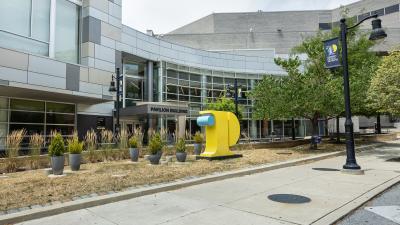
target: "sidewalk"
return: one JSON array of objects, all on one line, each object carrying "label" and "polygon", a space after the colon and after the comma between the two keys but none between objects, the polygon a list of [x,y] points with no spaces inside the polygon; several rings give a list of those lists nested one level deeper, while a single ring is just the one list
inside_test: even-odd
[{"label": "sidewalk", "polygon": [[[366,170],[364,175],[347,175],[337,171],[329,171],[313,170],[313,168],[321,168],[340,169],[345,161],[345,157],[338,157],[299,166],[290,167],[247,176],[198,185],[177,190],[118,202],[76,211],[22,223],[26,225],[81,224],[89,225],[94,224],[108,225],[115,224],[136,224],[141,225],[154,224],[177,225],[183,224],[204,225],[239,225],[244,224],[248,225],[301,224],[330,224],[346,214],[377,194],[400,181],[400,162],[386,162],[387,159],[400,157],[400,142],[367,152],[358,155],[358,163]],[[288,204],[280,203],[269,200],[268,196],[273,194],[292,194],[304,196],[311,199],[311,202],[300,204]]]}]

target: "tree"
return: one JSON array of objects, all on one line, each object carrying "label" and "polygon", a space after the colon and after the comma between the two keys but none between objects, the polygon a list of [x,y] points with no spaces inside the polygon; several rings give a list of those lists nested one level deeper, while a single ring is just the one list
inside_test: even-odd
[{"label": "tree", "polygon": [[[236,112],[235,104],[233,100],[233,99],[222,96],[222,97],[216,99],[216,101],[212,102],[207,102],[206,107],[207,110],[224,111],[231,112],[235,114]],[[238,118],[240,121],[243,117],[243,109],[240,105],[239,107],[238,114]]]},{"label": "tree", "polygon": [[[293,49],[293,53],[298,54],[306,55],[307,59],[303,62],[297,56],[286,59],[277,58],[274,62],[283,68],[288,74],[287,78],[275,77],[264,78],[252,92],[252,96],[255,102],[255,111],[254,116],[258,119],[264,119],[268,116],[271,119],[277,119],[298,117],[309,119],[312,125],[312,132],[313,136],[318,136],[318,120],[322,118],[329,119],[337,116],[343,114],[344,108],[342,68],[334,70],[329,70],[325,68],[325,57],[323,47],[323,41],[340,35],[337,28],[329,32],[319,32],[315,36],[307,38],[298,46]],[[361,33],[356,30],[351,30],[348,34],[349,69],[352,95],[352,105],[353,111],[357,114],[366,114],[371,109],[366,107],[366,98],[370,79],[378,61],[374,53],[369,52],[374,43],[368,40],[366,34]],[[311,148],[317,148],[316,144],[312,144]]]},{"label": "tree", "polygon": [[390,53],[389,56],[384,57],[373,78],[369,89],[368,99],[370,102],[369,106],[376,109],[381,113],[388,113],[394,115],[400,115],[400,50],[397,50]]}]

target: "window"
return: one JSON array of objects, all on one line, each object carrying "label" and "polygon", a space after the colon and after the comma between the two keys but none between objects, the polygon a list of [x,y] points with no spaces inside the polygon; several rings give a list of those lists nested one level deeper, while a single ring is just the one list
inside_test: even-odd
[{"label": "window", "polygon": [[398,4],[396,5],[390,6],[386,8],[385,9],[385,14],[389,14],[397,12],[399,12],[400,5]]},{"label": "window", "polygon": [[64,61],[74,63],[78,63],[79,47],[79,6],[71,2],[64,0],[57,0],[56,11],[56,19],[55,54],[55,58]]},{"label": "window", "polygon": [[125,92],[126,98],[133,99],[140,101],[144,100],[143,99],[143,79],[139,78],[126,77],[125,79],[126,85],[125,84],[126,90],[126,94]]},{"label": "window", "polygon": [[49,48],[50,13],[50,0],[15,0],[11,1],[3,1],[0,10],[0,47],[10,48],[42,55],[48,56]]},{"label": "window", "polygon": [[50,29],[50,0],[33,0],[32,3],[32,38],[47,42],[49,41]]},{"label": "window", "polygon": [[9,32],[28,37],[30,36],[30,21],[31,5],[31,1],[23,0],[14,0],[10,1],[2,1],[0,9],[0,28],[1,30]]},{"label": "window", "polygon": [[330,23],[319,23],[319,29],[322,30],[328,30],[332,29],[332,24]]}]

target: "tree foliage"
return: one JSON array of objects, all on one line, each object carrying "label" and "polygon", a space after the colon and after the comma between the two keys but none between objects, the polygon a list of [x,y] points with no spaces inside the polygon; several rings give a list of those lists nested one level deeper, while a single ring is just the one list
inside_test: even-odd
[{"label": "tree foliage", "polygon": [[[236,113],[235,103],[233,99],[222,96],[223,97],[218,98],[213,102],[207,102],[206,107],[207,110],[224,111],[229,112]],[[243,109],[239,104],[238,113],[238,118],[239,120],[243,118]]]},{"label": "tree foliage", "polygon": [[382,62],[378,68],[373,78],[372,77],[371,85],[369,91],[368,99],[370,102],[370,107],[377,109],[381,113],[389,113],[393,115],[400,115],[400,50],[390,52],[390,55],[383,58]]},{"label": "tree foliage", "polygon": [[[266,76],[256,87],[251,94],[255,102],[255,110],[253,116],[257,119],[277,119],[297,117],[309,119],[313,126],[313,135],[318,135],[318,119],[325,118],[331,118],[343,114],[344,110],[343,83],[343,69],[330,70],[325,68],[325,59],[323,41],[339,36],[339,30],[336,28],[329,32],[319,32],[314,36],[305,38],[303,42],[291,51],[295,54],[288,59],[275,58],[275,63],[285,70],[289,76],[284,77],[270,76]],[[374,43],[368,40],[367,35],[355,29],[348,31],[348,58],[350,79],[351,101],[353,112],[360,115],[369,115],[376,112],[367,103],[367,95],[370,81],[379,61],[375,53],[371,52],[370,50]],[[297,55],[303,55],[307,56],[303,62]],[[348,26],[353,25],[350,19]]]}]

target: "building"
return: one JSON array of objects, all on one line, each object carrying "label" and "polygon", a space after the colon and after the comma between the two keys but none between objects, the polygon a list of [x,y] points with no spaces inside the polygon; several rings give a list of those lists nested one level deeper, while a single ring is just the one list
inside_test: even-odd
[{"label": "building", "polygon": [[[275,53],[275,57],[281,57],[286,58],[291,53],[291,49],[301,43],[304,38],[315,35],[320,30],[329,30],[339,25],[339,21],[344,14],[355,19],[355,21],[359,21],[370,15],[378,14],[382,20],[383,25],[388,36],[385,40],[378,43],[373,50],[380,54],[384,55],[390,50],[400,45],[400,25],[399,0],[382,0],[378,1],[370,0],[362,0],[351,4],[331,10],[265,12],[261,11],[255,12],[231,13],[214,13],[175,30],[167,34],[159,35],[163,40],[181,44],[195,48],[218,52],[227,52],[258,56],[265,55],[265,50],[273,50]],[[356,132],[374,128],[376,122],[376,118],[358,117],[353,119]],[[382,116],[381,122],[383,127],[389,127],[393,126],[394,118]],[[370,22],[366,22],[361,25],[362,30],[369,32],[371,28]],[[336,121],[330,121],[329,130],[336,130]],[[344,132],[344,118],[340,123]]]},{"label": "building", "polygon": [[[171,36],[160,38],[150,34],[145,34],[122,24],[121,19],[122,0],[16,0],[2,2],[0,9],[0,97],[0,149],[4,149],[5,135],[13,130],[25,128],[28,134],[38,133],[49,135],[52,130],[57,130],[68,136],[76,129],[81,137],[90,129],[113,129],[115,123],[114,114],[115,93],[109,93],[109,86],[116,68],[120,68],[123,77],[122,88],[121,125],[130,131],[136,127],[157,129],[164,128],[181,135],[186,131],[193,133],[199,129],[195,122],[198,112],[203,109],[205,101],[221,96],[227,84],[233,84],[236,77],[243,91],[250,91],[265,74],[281,76],[286,74],[272,62],[277,53],[282,54],[288,53],[274,46],[261,46],[262,51],[255,49],[226,48],[222,45],[207,49],[200,46],[191,47],[189,42],[176,43]],[[273,121],[265,122],[252,120],[252,101],[246,97],[239,101],[244,107],[243,132],[253,138],[268,138],[272,131],[279,136],[291,136],[291,121]],[[311,129],[307,120],[295,120],[297,137],[309,135]],[[396,13],[387,16],[399,17],[397,0],[397,8],[390,9]],[[285,28],[281,27],[282,33],[286,33]],[[395,1],[381,1],[395,4]]]}]

